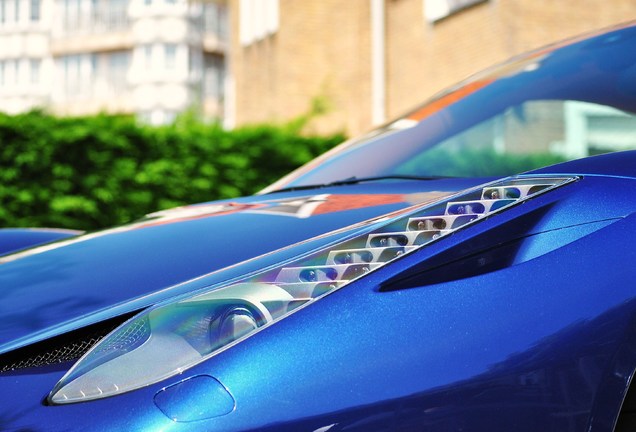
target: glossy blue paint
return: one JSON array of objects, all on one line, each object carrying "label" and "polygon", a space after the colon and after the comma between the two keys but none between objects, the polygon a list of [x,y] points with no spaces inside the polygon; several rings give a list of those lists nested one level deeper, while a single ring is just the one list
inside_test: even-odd
[{"label": "glossy blue paint", "polygon": [[[273,430],[309,430],[337,422],[336,430],[384,429],[400,430],[413,425],[426,425],[428,430],[558,430],[565,431],[586,430],[592,420],[596,391],[608,377],[615,350],[623,344],[633,322],[634,296],[631,288],[617,289],[624,275],[621,260],[635,258],[629,245],[600,257],[598,253],[570,253],[595,243],[634,237],[633,217],[612,233],[601,231],[563,249],[521,265],[476,277],[443,284],[385,293],[369,287],[349,287],[326,298],[305,314],[298,314],[272,328],[269,335],[256,338],[218,357],[208,368],[234,393],[239,409],[234,417],[222,418],[209,426],[241,430],[271,424]],[[545,271],[556,262],[559,266],[574,265],[581,270],[576,274]],[[251,348],[260,354],[253,367],[246,366]],[[259,395],[278,402],[274,412]],[[300,385],[285,386],[291,376],[294,383],[313,382],[311,387]],[[392,330],[378,335],[378,322]],[[282,361],[277,359],[281,353],[291,353]],[[617,399],[606,401],[607,405],[621,403]],[[609,272],[598,272],[597,265]],[[403,418],[400,412],[412,411]],[[297,344],[298,339],[312,342]],[[629,377],[623,376],[623,387]]]},{"label": "glossy blue paint", "polygon": [[154,397],[154,401],[158,408],[170,419],[176,422],[187,423],[205,420],[229,414],[235,409],[235,402],[232,396],[220,382],[212,377],[205,375],[198,375],[167,387],[159,391]]},{"label": "glossy blue paint", "polygon": [[546,167],[533,171],[533,173],[542,174],[553,174],[557,173],[564,174],[568,174],[575,173],[593,175],[600,175],[614,177],[625,177],[632,178],[636,177],[636,165],[632,161],[634,151],[603,154],[582,159],[575,160],[554,166]]},{"label": "glossy blue paint", "polygon": [[[59,407],[42,406],[41,399],[61,376],[64,369],[36,375],[22,372],[2,374],[0,385],[22,407],[27,407],[30,414],[6,425],[25,427],[30,419],[47,419],[47,424],[63,429],[90,426],[75,419],[89,418],[97,431],[132,426],[141,430],[164,428],[180,431],[180,423],[166,423],[166,417],[153,404],[154,395],[163,388],[201,374],[210,375],[221,381],[236,400],[236,410],[226,416],[190,423],[182,430],[264,430],[312,430],[335,423],[331,430],[398,430],[422,423],[433,431],[462,427],[466,430],[515,428],[526,432],[547,424],[547,430],[581,431],[594,421],[594,410],[608,409],[594,397],[607,384],[616,352],[629,343],[636,305],[631,287],[620,282],[635,276],[632,267],[622,264],[636,258],[632,242],[636,240],[636,201],[629,192],[634,181],[590,177],[510,210],[512,218],[547,208],[536,223],[524,233],[508,230],[508,217],[494,217],[455,235],[457,241],[439,242],[378,271],[334,293],[187,372],[166,382],[113,398]],[[497,230],[540,243],[545,235],[544,251],[536,258],[468,278],[430,285],[420,265],[472,239]],[[553,234],[562,230],[571,232],[584,221],[594,226],[565,242],[554,241]],[[597,204],[610,190],[623,206],[613,210]],[[579,202],[585,195],[590,213],[572,212],[568,201]],[[191,401],[193,410],[210,406],[207,397]],[[606,405],[620,406],[621,392],[613,392],[614,400],[607,398]],[[116,416],[110,415],[111,403],[125,408]],[[397,279],[403,285],[394,291],[386,282]],[[629,378],[627,373],[620,384],[623,392]],[[408,285],[399,280],[409,273]],[[608,251],[600,245],[616,245]],[[607,222],[608,214],[617,218]]]},{"label": "glossy blue paint", "polygon": [[[430,199],[430,192],[448,194],[479,183],[479,179],[449,179],[430,182],[388,182],[378,185],[332,187],[310,192],[304,191],[241,199],[231,203],[215,203],[180,209],[122,227],[73,238],[68,241],[0,258],[0,317],[0,352],[105,319],[143,308],[193,287],[171,289],[175,285],[315,236]],[[204,286],[212,282],[195,281],[195,286]]]},{"label": "glossy blue paint", "polygon": [[82,234],[82,231],[56,229],[32,228],[12,229],[8,228],[4,228],[0,230],[0,255],[6,254],[43,244],[64,239]]},{"label": "glossy blue paint", "polygon": [[[0,372],[0,430],[271,431],[507,431],[611,432],[636,368],[636,193],[636,151],[594,157],[538,169],[529,175],[576,175],[578,180],[461,229],[358,279],[180,374],[140,389],[109,398],[57,406],[47,405],[46,396],[74,362]],[[385,180],[275,193],[215,203],[206,203],[155,215],[127,226],[0,258],[0,354],[0,358],[50,342],[50,337],[229,281],[329,244],[362,228],[350,225],[489,181],[475,178],[421,181]],[[572,75],[579,78],[623,71],[634,59],[617,55],[636,42],[636,30],[630,27],[556,49],[543,59],[537,74],[502,74],[496,81],[435,115],[450,115],[448,125],[470,127],[476,116],[495,111],[530,88],[557,98],[579,96],[581,100],[605,100],[610,106],[626,108],[634,102],[627,82],[619,81],[620,88],[610,88],[612,81],[601,81],[597,89],[576,80],[569,89],[549,80]],[[305,186],[308,179],[328,179],[340,162],[314,175],[305,171],[288,185]],[[420,139],[424,126],[379,139]]]}]

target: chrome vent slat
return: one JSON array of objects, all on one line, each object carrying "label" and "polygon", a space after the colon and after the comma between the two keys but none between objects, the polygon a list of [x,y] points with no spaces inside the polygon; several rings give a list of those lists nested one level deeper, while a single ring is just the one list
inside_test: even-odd
[{"label": "chrome vent slat", "polygon": [[328,282],[308,282],[286,283],[278,283],[277,285],[285,290],[296,299],[301,300],[309,299],[313,298],[317,295],[333,290],[346,283],[348,281],[340,280],[335,280]]},{"label": "chrome vent slat", "polygon": [[[411,252],[480,218],[489,216],[502,209],[554,187],[574,181],[574,177],[549,179],[517,178],[503,180],[482,188],[467,191],[458,199],[421,208],[411,214],[409,218],[399,219],[364,236],[340,244],[341,249],[333,249],[327,254],[304,261],[312,264],[283,267],[272,275],[267,283],[277,285],[292,296],[293,300],[281,306],[281,314],[330,292],[371,271],[407,253]],[[76,360],[89,350],[92,346],[133,315],[122,316],[0,355],[0,373]],[[131,338],[142,344],[148,333],[144,325],[125,335],[123,342],[130,343]],[[278,310],[279,304],[271,304],[271,310]]]},{"label": "chrome vent slat", "polygon": [[299,282],[330,282],[342,280],[347,281],[366,273],[371,270],[381,265],[380,263],[366,263],[364,264],[321,265],[314,266],[294,267],[288,267],[282,268],[277,277],[276,282],[290,283]]},{"label": "chrome vent slat", "polygon": [[331,250],[322,263],[310,266],[284,267],[280,270],[273,282],[287,288],[293,296],[304,296],[310,294],[315,298],[316,294],[326,293],[380,266],[429,243],[451,233],[461,227],[554,186],[559,182],[564,183],[574,178],[564,178],[546,182],[546,179],[518,178],[499,182],[465,194],[463,200],[448,201],[443,205],[435,205],[423,210],[424,215],[409,217],[404,226],[394,230],[381,231],[369,234],[352,245],[350,241],[347,248]]},{"label": "chrome vent slat", "polygon": [[351,249],[346,249],[334,250],[329,253],[327,260],[327,265],[340,264],[347,264],[354,263],[358,264],[374,262],[386,262],[398,256],[411,250],[415,249],[415,246],[398,246],[394,247],[375,247]]}]

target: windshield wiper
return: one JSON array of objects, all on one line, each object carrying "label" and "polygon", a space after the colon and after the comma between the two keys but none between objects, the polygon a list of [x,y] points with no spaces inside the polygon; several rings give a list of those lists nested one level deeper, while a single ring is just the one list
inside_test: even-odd
[{"label": "windshield wiper", "polygon": [[265,194],[302,190],[316,189],[335,186],[347,185],[384,180],[416,180],[420,181],[435,180],[450,178],[450,176],[421,176],[399,175],[388,175],[386,176],[364,177],[355,177],[355,176],[345,179],[322,184],[317,184],[293,186],[282,188],[268,192]]}]

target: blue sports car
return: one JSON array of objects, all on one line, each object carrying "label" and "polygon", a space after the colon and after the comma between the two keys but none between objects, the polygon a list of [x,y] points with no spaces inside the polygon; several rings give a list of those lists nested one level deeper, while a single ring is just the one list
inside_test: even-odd
[{"label": "blue sports car", "polygon": [[193,205],[152,214],[134,223],[95,233],[48,230],[0,230],[0,431],[326,431],[603,432],[636,430],[636,280],[636,150],[636,25],[629,24],[532,52],[469,79],[388,125],[341,146],[285,177],[256,196]]}]

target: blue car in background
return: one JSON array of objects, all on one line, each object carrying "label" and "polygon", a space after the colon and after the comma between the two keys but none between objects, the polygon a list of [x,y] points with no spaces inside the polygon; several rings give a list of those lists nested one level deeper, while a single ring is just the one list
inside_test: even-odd
[{"label": "blue car in background", "polygon": [[345,143],[252,197],[193,205],[152,214],[127,225],[92,233],[45,230],[0,230],[0,430],[21,431],[418,431],[559,431],[627,431],[636,428],[636,276],[636,82],[636,26],[629,24],[532,52],[469,79],[395,121],[360,138]]}]

